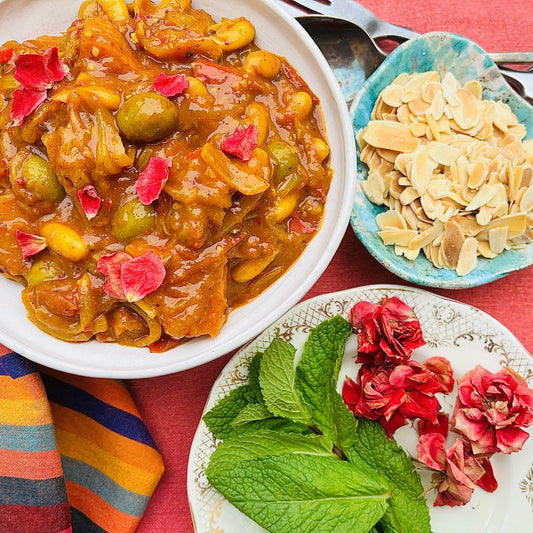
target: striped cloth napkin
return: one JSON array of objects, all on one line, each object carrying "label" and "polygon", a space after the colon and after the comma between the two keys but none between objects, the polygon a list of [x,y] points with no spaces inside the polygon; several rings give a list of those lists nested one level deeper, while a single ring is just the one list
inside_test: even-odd
[{"label": "striped cloth napkin", "polygon": [[95,533],[110,532],[125,533],[135,531],[147,504],[164,471],[163,461],[127,390],[122,383],[113,380],[78,377],[42,368],[0,346],[0,533]]}]

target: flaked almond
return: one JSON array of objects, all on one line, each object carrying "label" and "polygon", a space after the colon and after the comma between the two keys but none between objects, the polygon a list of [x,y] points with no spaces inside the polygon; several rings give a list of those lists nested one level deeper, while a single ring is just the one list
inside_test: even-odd
[{"label": "flaked almond", "polygon": [[465,237],[459,224],[455,221],[449,220],[445,225],[442,244],[443,252],[446,259],[446,263],[451,268],[455,269],[458,263],[459,255],[465,240]]},{"label": "flaked almond", "polygon": [[491,251],[497,254],[501,253],[505,248],[508,236],[508,226],[503,226],[505,227],[494,228],[489,231],[489,243]]},{"label": "flaked almond", "polygon": [[399,152],[411,152],[415,150],[420,142],[411,132],[408,126],[397,122],[387,121],[370,121],[362,138],[369,144],[376,147]]},{"label": "flaked almond", "polygon": [[470,237],[465,240],[460,251],[456,269],[458,276],[464,276],[474,270],[477,265],[477,256],[478,242],[476,238]]},{"label": "flaked almond", "polygon": [[378,226],[380,230],[391,229],[407,229],[407,224],[403,216],[398,211],[394,210],[389,210],[384,212],[377,215],[376,220]]}]

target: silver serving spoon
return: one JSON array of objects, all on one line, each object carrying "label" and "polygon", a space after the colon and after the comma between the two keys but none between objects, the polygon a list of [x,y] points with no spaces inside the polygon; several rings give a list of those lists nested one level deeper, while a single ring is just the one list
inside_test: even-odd
[{"label": "silver serving spoon", "polygon": [[[359,26],[347,20],[338,18],[320,15],[304,15],[296,18],[317,44],[331,67],[341,87],[345,100],[349,106],[361,88],[364,82],[386,58],[386,54],[380,50],[366,32]],[[502,73],[507,82],[516,92],[530,103],[533,103],[532,99],[526,96],[524,86],[517,80],[507,75]]]},{"label": "silver serving spoon", "polygon": [[[379,49],[381,45],[375,40],[384,39],[392,40],[399,44],[420,34],[409,28],[389,23],[380,19],[372,12],[359,3],[353,0],[281,0],[283,7],[294,14],[294,9],[300,9],[300,14],[305,13],[326,15],[323,20],[327,25],[328,17],[340,18],[350,21],[362,28]],[[497,52],[488,54],[496,64],[503,65],[510,70],[516,70],[524,73],[524,66],[529,66],[529,71],[533,70],[533,52]]]}]

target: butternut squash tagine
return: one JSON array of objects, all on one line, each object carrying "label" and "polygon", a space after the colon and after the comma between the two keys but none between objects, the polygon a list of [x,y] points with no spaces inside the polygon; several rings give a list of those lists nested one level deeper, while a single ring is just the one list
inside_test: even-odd
[{"label": "butternut squash tagine", "polygon": [[216,22],[207,12],[193,8],[190,0],[136,0],[129,6],[122,0],[89,0],[81,6],[78,17],[60,38],[47,36],[21,43],[9,42],[0,47],[0,268],[4,275],[23,284],[22,298],[31,321],[54,338],[78,342],[93,339],[162,351],[187,339],[205,335],[216,336],[230,311],[258,296],[291,267],[321,225],[331,174],[328,164],[329,152],[318,99],[286,59],[256,48],[254,26],[244,18]]}]

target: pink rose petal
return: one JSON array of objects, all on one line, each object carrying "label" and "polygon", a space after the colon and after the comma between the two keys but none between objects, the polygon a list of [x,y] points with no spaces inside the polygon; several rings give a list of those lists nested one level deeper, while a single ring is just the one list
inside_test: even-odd
[{"label": "pink rose petal", "polygon": [[14,78],[19,81],[23,88],[28,90],[41,91],[48,89],[53,85],[53,81],[50,78],[44,64],[44,58],[42,55],[34,54],[23,54],[18,57],[15,62],[15,67]]},{"label": "pink rose petal", "polygon": [[166,274],[166,271],[161,258],[152,251],[146,253],[123,263],[121,269],[121,278],[122,286],[126,299],[130,302],[135,302],[141,300],[146,296],[160,287]]},{"label": "pink rose petal", "polygon": [[97,270],[106,277],[103,287],[103,290],[110,296],[120,300],[124,300],[125,296],[121,280],[121,271],[122,265],[133,258],[125,252],[118,251],[110,255],[100,258],[97,264]]},{"label": "pink rose petal", "polygon": [[88,220],[90,220],[96,216],[100,208],[101,204],[101,199],[98,194],[95,188],[91,185],[87,185],[82,189],[77,191],[78,197],[82,208]]},{"label": "pink rose petal", "polygon": [[137,194],[141,202],[145,205],[149,205],[158,198],[168,178],[170,163],[167,159],[158,157],[152,157],[144,171],[140,173],[135,186]]},{"label": "pink rose petal", "polygon": [[154,82],[153,87],[158,93],[166,97],[173,97],[181,94],[190,87],[189,81],[186,75],[182,74],[172,75],[168,75],[164,73],[160,73]]},{"label": "pink rose petal", "polygon": [[46,90],[27,90],[23,88],[20,88],[14,91],[10,116],[13,126],[20,126],[28,116],[29,116],[46,100],[47,96]]},{"label": "pink rose petal", "polygon": [[51,47],[46,50],[43,56],[43,63],[45,71],[50,82],[58,82],[64,79],[64,77],[68,74],[69,70],[68,66],[64,63],[59,60],[58,50],[57,47]]},{"label": "pink rose petal", "polygon": [[21,249],[23,259],[26,259],[42,251],[47,247],[47,242],[44,237],[29,233],[20,230],[16,230],[15,237]]},{"label": "pink rose petal", "polygon": [[418,460],[422,462],[431,468],[440,471],[444,471],[446,467],[446,461],[445,438],[440,434],[436,433],[421,435],[419,443],[416,448],[417,450]]},{"label": "pink rose petal", "polygon": [[258,146],[258,129],[256,125],[252,124],[245,128],[238,127],[233,134],[225,138],[220,145],[220,149],[225,153],[237,156],[240,159],[245,162],[250,160],[253,150]]}]

